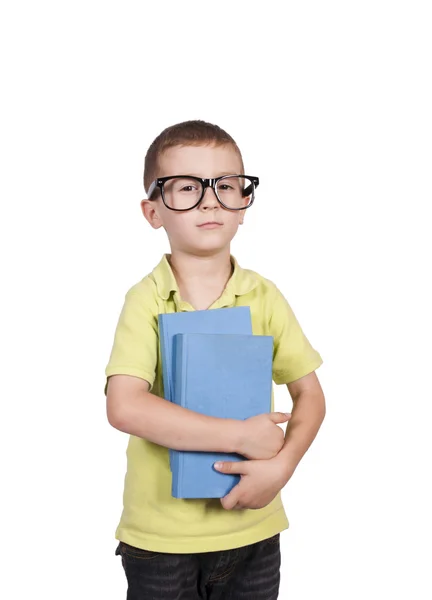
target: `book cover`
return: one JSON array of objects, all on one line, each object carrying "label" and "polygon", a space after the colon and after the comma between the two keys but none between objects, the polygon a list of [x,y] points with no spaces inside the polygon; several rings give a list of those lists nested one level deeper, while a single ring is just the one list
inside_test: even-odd
[{"label": "book cover", "polygon": [[[243,420],[256,415],[270,412],[271,408],[273,341],[272,336],[263,336],[223,334],[181,334],[175,336],[175,380],[173,401],[184,407],[209,416]],[[223,474],[214,470],[213,465],[218,460],[232,461],[245,460],[240,455],[206,452],[172,451],[176,458],[172,466],[173,483],[172,495],[177,498],[222,498],[239,482],[240,476]]]},{"label": "book cover", "polygon": [[[250,306],[239,307],[161,314],[158,317],[162,363],[164,394],[165,399],[172,401],[173,397],[173,344],[174,336],[181,333],[246,334],[252,334],[252,326]],[[176,459],[171,449],[169,453],[171,470],[173,469],[173,463]]]}]

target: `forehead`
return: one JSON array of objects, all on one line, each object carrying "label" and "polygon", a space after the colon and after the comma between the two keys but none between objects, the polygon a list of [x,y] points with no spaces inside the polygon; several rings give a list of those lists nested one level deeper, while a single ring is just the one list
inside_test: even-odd
[{"label": "forehead", "polygon": [[210,145],[188,146],[176,146],[168,149],[159,157],[158,164],[159,168],[158,176],[183,175],[193,175],[205,178],[210,178],[225,174],[236,174],[241,173],[242,169],[241,160],[238,153],[232,145],[227,144],[220,146]]}]

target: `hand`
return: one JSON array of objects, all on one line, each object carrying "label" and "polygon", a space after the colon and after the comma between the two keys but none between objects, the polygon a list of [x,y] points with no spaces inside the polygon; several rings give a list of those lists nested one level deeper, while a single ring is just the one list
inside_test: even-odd
[{"label": "hand", "polygon": [[289,421],[291,413],[272,412],[252,417],[240,422],[242,429],[240,444],[237,453],[249,459],[270,459],[278,454],[284,444],[285,439],[283,430],[277,424]]},{"label": "hand", "polygon": [[[287,468],[282,468],[279,460],[275,459],[268,460],[252,460],[248,461],[215,463],[214,467],[219,472],[229,474],[241,474],[241,481],[234,487],[228,495],[221,499],[222,507],[227,510],[238,509],[259,509],[268,505],[276,496],[280,490],[284,487],[294,473]],[[222,465],[220,468],[216,465]]]}]

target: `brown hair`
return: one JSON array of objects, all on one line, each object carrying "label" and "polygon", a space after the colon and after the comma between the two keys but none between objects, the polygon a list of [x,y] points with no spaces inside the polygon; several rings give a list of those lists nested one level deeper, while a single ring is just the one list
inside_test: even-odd
[{"label": "brown hair", "polygon": [[238,153],[241,161],[242,169],[242,174],[244,170],[241,152],[233,138],[225,131],[218,126],[201,120],[191,120],[170,126],[161,132],[151,144],[145,156],[144,169],[144,187],[146,192],[153,180],[157,177],[158,165],[158,160],[165,150],[174,146],[193,145],[200,145],[213,144],[218,146],[226,144],[232,145]]}]

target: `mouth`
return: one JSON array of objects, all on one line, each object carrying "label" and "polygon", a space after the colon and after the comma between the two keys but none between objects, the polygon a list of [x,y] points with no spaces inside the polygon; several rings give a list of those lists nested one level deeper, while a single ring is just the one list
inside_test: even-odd
[{"label": "mouth", "polygon": [[203,223],[197,226],[200,228],[203,229],[215,229],[221,227],[223,224],[219,222],[214,221],[210,221],[208,222]]}]

